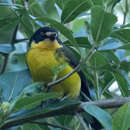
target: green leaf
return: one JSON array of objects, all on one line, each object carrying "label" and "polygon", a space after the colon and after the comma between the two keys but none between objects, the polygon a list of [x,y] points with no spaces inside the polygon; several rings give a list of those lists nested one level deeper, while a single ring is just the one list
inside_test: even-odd
[{"label": "green leaf", "polygon": [[32,0],[30,1],[29,2],[29,11],[32,15],[36,17],[40,17],[45,15],[45,13],[42,6],[41,7],[41,2],[39,2],[36,0]]},{"label": "green leaf", "polygon": [[104,4],[104,0],[92,0],[93,4],[96,5],[103,5]]},{"label": "green leaf", "polygon": [[95,42],[98,42],[104,39],[110,35],[112,28],[112,27],[116,22],[117,21],[116,17],[112,14],[105,12],[103,8],[99,6],[94,6],[91,10],[91,23],[92,35]]},{"label": "green leaf", "polygon": [[3,122],[4,124],[4,120],[6,120],[8,118],[9,114],[9,110],[11,106],[11,104],[7,102],[2,102],[4,103],[0,103],[0,126],[1,126]]},{"label": "green leaf", "polygon": [[[90,48],[91,48],[91,45],[87,37],[75,37],[75,39],[77,43],[79,46],[79,47]],[[69,40],[67,40],[62,44],[68,45],[66,46],[71,46],[71,44]]]},{"label": "green leaf", "polygon": [[83,109],[88,113],[96,118],[105,128],[105,130],[112,130],[112,118],[110,114],[98,107],[93,105],[87,105],[83,106]]},{"label": "green leaf", "polygon": [[30,1],[29,2],[29,6],[30,4],[29,9],[30,12],[33,16],[38,17],[47,16],[53,18],[54,19],[58,19],[59,18],[58,13],[54,4],[54,1],[52,0],[36,1],[38,0],[32,0]]},{"label": "green leaf", "polygon": [[108,59],[109,63],[115,65],[119,65],[120,63],[120,61],[113,51],[109,50],[101,53]]},{"label": "green leaf", "polygon": [[[42,2],[42,9],[43,7],[46,13],[46,16],[50,18],[52,18],[56,20],[60,18],[59,17],[57,10],[55,6],[54,0],[46,0]],[[43,16],[43,15],[42,14],[42,16]]]},{"label": "green leaf", "polygon": [[26,14],[25,13],[23,17],[22,15],[21,24],[21,30],[27,35],[28,39],[30,39],[33,33],[33,25],[31,17],[30,17]]},{"label": "green leaf", "polygon": [[28,85],[31,81],[30,75],[28,70],[22,70],[24,71],[9,72],[3,73],[5,74],[0,75],[0,87],[3,91],[2,92],[2,97],[3,101],[7,101],[12,99],[13,100],[20,94],[24,87]]},{"label": "green leaf", "polygon": [[60,34],[61,33],[70,41],[71,41],[72,44],[76,46],[77,46],[77,44],[74,38],[73,37],[72,32],[62,24],[54,20],[47,17],[43,17],[41,18],[40,18],[35,19],[42,22],[46,22],[49,23],[55,27],[59,32],[60,30]]},{"label": "green leaf", "polygon": [[94,67],[94,66],[99,67],[101,67],[105,65],[109,65],[109,63],[107,59],[102,53],[98,52],[97,52],[93,54],[90,60],[91,65]]},{"label": "green leaf", "polygon": [[54,0],[55,2],[59,7],[59,8],[63,9],[67,2],[71,0]]},{"label": "green leaf", "polygon": [[112,129],[115,130],[129,130],[130,128],[130,103],[126,103],[126,104],[119,108],[119,109],[114,115],[112,122]]},{"label": "green leaf", "polygon": [[42,82],[36,82],[32,83],[25,87],[22,92],[21,95],[31,95],[35,93],[35,94],[40,92],[43,91],[44,83]]},{"label": "green leaf", "polygon": [[130,29],[119,29],[119,30],[112,32],[111,37],[115,38],[125,43],[129,43],[130,41]]},{"label": "green leaf", "polygon": [[128,83],[124,76],[119,72],[114,72],[113,75],[118,84],[120,90],[122,94],[122,96],[125,96],[123,97],[128,96]]},{"label": "green leaf", "polygon": [[77,17],[79,15],[90,8],[91,6],[91,2],[88,0],[72,0],[74,1],[70,0],[66,3],[66,4],[63,10],[61,18],[62,23],[67,23],[71,21]]},{"label": "green leaf", "polygon": [[71,115],[60,115],[62,116],[58,116],[55,118],[57,121],[58,122],[62,125],[67,126],[71,125],[71,123],[74,117]]},{"label": "green leaf", "polygon": [[86,18],[79,18],[78,20],[78,18],[74,20],[72,26],[72,31],[75,32],[76,32],[80,29],[85,25]]},{"label": "green leaf", "polygon": [[12,46],[10,45],[12,44],[0,44],[0,53],[8,54],[12,52],[13,50]]},{"label": "green leaf", "polygon": [[23,128],[22,130],[44,130],[41,128],[40,127],[38,124],[31,123],[24,123]]},{"label": "green leaf", "polygon": [[127,45],[123,45],[117,48],[117,49],[121,49],[130,50],[130,44],[125,44]]},{"label": "green leaf", "polygon": [[121,69],[126,71],[128,73],[130,69],[130,62],[126,61],[122,61],[124,62],[121,62],[120,67]]},{"label": "green leaf", "polygon": [[[0,43],[9,43],[11,38],[12,38],[12,33],[17,24],[19,20],[18,18],[12,11],[8,6],[0,6],[0,12],[3,12],[1,13],[0,14]],[[12,21],[14,22],[9,22]]]},{"label": "green leaf", "polygon": [[22,97],[20,99],[16,100],[16,103],[15,101],[11,109],[12,114],[13,113],[18,111],[24,108],[29,109],[31,109],[37,106],[38,104],[39,106],[41,102],[44,101],[51,99],[58,98],[60,95],[57,93],[53,93],[49,92],[51,93],[44,93],[36,94],[32,96]]},{"label": "green leaf", "polygon": [[[14,16],[10,16],[2,19],[0,19],[0,30],[4,30],[5,31],[15,28],[17,24],[19,21],[18,17]],[[9,21],[15,21],[13,23]]]}]

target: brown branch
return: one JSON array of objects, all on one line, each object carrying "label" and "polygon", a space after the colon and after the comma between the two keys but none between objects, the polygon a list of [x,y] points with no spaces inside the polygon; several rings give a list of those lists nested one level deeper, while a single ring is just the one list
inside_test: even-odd
[{"label": "brown branch", "polygon": [[89,104],[95,105],[99,107],[104,109],[109,108],[114,108],[119,107],[128,102],[130,102],[130,97],[120,98],[121,97],[113,99],[106,100],[102,100],[94,101],[86,102],[81,104],[82,107]]},{"label": "brown branch", "polygon": [[32,123],[37,124],[43,126],[50,126],[56,128],[60,128],[64,130],[71,130],[73,129],[69,128],[59,125],[46,122],[42,122],[34,121],[29,123]]},{"label": "brown branch", "polygon": [[41,119],[49,117],[59,116],[60,115],[75,114],[78,112],[83,112],[83,109],[81,109],[85,106],[90,104],[95,105],[102,108],[114,108],[119,107],[128,102],[130,102],[130,97],[128,97],[124,98],[113,99],[105,100],[100,100],[96,101],[84,102],[80,104],[73,104],[69,106],[59,109],[50,111],[51,112],[42,113],[35,115],[29,116],[31,117],[26,117],[19,119],[14,120],[14,118],[12,121],[8,121],[7,119],[7,121],[0,129],[0,130],[4,130],[13,126],[21,125],[28,122],[38,120],[36,119]]}]

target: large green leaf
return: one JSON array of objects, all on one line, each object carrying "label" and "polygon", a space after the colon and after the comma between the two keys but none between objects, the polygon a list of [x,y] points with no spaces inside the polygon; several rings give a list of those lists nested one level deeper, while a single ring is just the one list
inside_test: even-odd
[{"label": "large green leaf", "polygon": [[0,87],[3,91],[2,93],[2,97],[3,101],[13,100],[17,97],[15,96],[18,96],[24,88],[26,86],[31,82],[30,74],[29,74],[28,70],[22,70],[24,71],[11,72],[7,72],[1,75],[0,76]]},{"label": "large green leaf", "polygon": [[71,0],[54,0],[57,5],[62,9],[63,9],[67,2]]},{"label": "large green leaf", "polygon": [[55,4],[53,0],[46,0],[42,1],[33,0],[29,1],[29,10],[33,16],[38,17],[46,16],[50,17],[54,19],[58,19],[59,18],[58,13],[54,4]]},{"label": "large green leaf", "polygon": [[43,7],[46,13],[46,16],[50,18],[57,19],[55,20],[59,19],[58,11],[57,10],[55,6],[54,0],[46,0],[42,2],[42,9]]},{"label": "large green leaf", "polygon": [[115,65],[116,65],[116,66],[120,64],[120,60],[119,59],[113,51],[109,50],[108,51],[102,52],[100,53],[104,55],[104,58],[105,56],[108,60],[110,64]]},{"label": "large green leaf", "polygon": [[112,122],[112,126],[113,130],[129,130],[130,128],[130,103],[127,103],[120,108],[119,109],[114,115]]},{"label": "large green leaf", "polygon": [[75,32],[79,31],[79,29],[81,29],[85,24],[86,18],[79,18],[78,20],[78,18],[74,20],[72,26],[72,31]]},{"label": "large green leaf", "polygon": [[111,37],[115,38],[125,43],[129,43],[130,41],[130,29],[119,29],[119,30],[112,32]]},{"label": "large green leaf", "polygon": [[[91,45],[87,37],[75,37],[75,39],[77,43],[79,46],[79,47],[90,48],[91,48]],[[72,44],[68,41],[70,40],[67,40],[63,43],[66,45],[70,46]]]},{"label": "large green leaf", "polygon": [[83,106],[83,109],[88,113],[93,116],[104,126],[105,130],[112,130],[112,118],[110,114],[98,107],[93,105],[87,105]]},{"label": "large green leaf", "polygon": [[62,24],[54,20],[47,17],[43,17],[41,18],[40,18],[35,19],[42,22],[46,22],[49,23],[55,27],[59,32],[60,30],[60,34],[61,32],[70,42],[71,40],[72,45],[78,46],[77,45],[77,44],[74,38],[73,37],[72,32]]},{"label": "large green leaf", "polygon": [[34,28],[33,23],[31,17],[30,18],[28,14],[24,14],[22,17],[20,23],[21,21],[21,26],[20,27],[22,28],[20,28],[27,36],[29,39],[31,37],[33,33],[33,28],[34,30],[33,26]]},{"label": "large green leaf", "polygon": [[62,22],[63,23],[67,23],[71,21],[80,14],[87,10],[91,7],[91,1],[87,0],[69,0],[65,5],[64,9],[63,10],[61,18]]},{"label": "large green leaf", "polygon": [[1,11],[0,16],[0,43],[9,43],[11,38],[12,38],[12,33],[17,24],[19,20],[17,17],[8,6],[0,6],[0,13]]},{"label": "large green leaf", "polygon": [[103,67],[105,65],[109,65],[108,59],[101,53],[99,52],[97,52],[93,54],[90,60],[90,63],[92,67]]},{"label": "large green leaf", "polygon": [[130,62],[128,61],[123,61],[122,63],[121,61],[120,67],[121,69],[127,71],[125,72],[129,72],[130,68]]},{"label": "large green leaf", "polygon": [[36,0],[33,0],[29,1],[29,11],[33,16],[38,17],[44,16],[45,14],[44,10],[41,5],[41,2],[39,2]]},{"label": "large green leaf", "polygon": [[13,113],[19,111],[24,108],[29,109],[31,109],[37,106],[38,104],[39,106],[41,102],[44,101],[51,99],[58,98],[59,96],[59,94],[57,93],[39,93],[41,94],[36,94],[32,96],[30,96],[22,97],[16,100],[16,103],[15,101],[11,109],[11,113]]},{"label": "large green leaf", "polygon": [[105,12],[103,8],[99,6],[94,6],[91,10],[91,23],[92,35],[95,42],[98,42],[104,39],[110,35],[112,28],[112,27],[116,22],[117,21],[116,17],[112,14]]},{"label": "large green leaf", "polygon": [[130,50],[130,44],[127,44],[123,45],[117,48],[118,49]]}]

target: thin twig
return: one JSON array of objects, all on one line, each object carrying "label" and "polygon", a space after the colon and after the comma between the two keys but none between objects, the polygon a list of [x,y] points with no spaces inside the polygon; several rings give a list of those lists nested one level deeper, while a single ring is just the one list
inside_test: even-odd
[{"label": "thin twig", "polygon": [[46,122],[40,122],[36,121],[32,121],[29,123],[39,124],[37,125],[46,126],[44,125],[49,126],[56,128],[60,128],[64,130],[71,130],[73,129],[69,128],[63,126],[50,123]]},{"label": "thin twig", "polygon": [[70,106],[63,108],[55,110],[49,111],[51,112],[41,113],[36,115],[28,116],[30,117],[25,117],[23,118],[10,121],[6,120],[8,121],[0,128],[0,130],[6,130],[6,129],[11,127],[14,126],[21,125],[25,123],[27,123],[31,121],[36,121],[34,120],[42,119],[44,118],[57,116],[62,115],[66,115],[70,114],[68,115],[74,114],[78,112],[83,112],[83,109],[81,109],[85,106],[90,105],[88,104],[99,106],[97,107],[105,108],[103,109],[108,108],[106,109],[111,108],[115,108],[119,107],[128,102],[130,102],[130,97],[125,97],[127,98],[119,98],[107,100],[100,100],[96,101],[84,102],[79,105],[76,105],[74,104]]},{"label": "thin twig", "polygon": [[14,44],[16,40],[17,33],[19,25],[19,23],[18,23],[15,28],[12,35],[11,44],[14,50],[14,47],[15,49]]},{"label": "thin twig", "polygon": [[24,39],[16,39],[15,42],[16,43],[22,42],[28,40],[27,38],[22,38]]}]

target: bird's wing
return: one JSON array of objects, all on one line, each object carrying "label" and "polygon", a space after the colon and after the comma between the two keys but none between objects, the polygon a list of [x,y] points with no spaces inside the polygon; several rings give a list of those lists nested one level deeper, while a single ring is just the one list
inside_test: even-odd
[{"label": "bird's wing", "polygon": [[[59,57],[66,57],[64,58],[73,68],[76,67],[79,63],[79,62],[75,56],[69,48],[64,45],[63,44],[60,40],[60,45],[61,43],[62,47],[56,50],[57,59]],[[78,72],[79,76],[80,74],[81,82],[81,91],[86,94],[86,97],[87,95],[90,99],[89,87],[88,85],[89,83],[89,82],[83,72],[81,70],[79,71]]]}]

